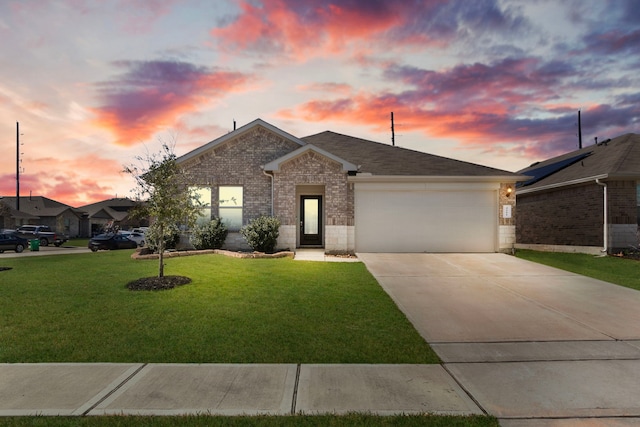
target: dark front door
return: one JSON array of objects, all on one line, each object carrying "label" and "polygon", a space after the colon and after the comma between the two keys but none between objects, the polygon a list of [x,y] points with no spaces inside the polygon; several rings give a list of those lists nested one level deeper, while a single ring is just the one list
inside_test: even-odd
[{"label": "dark front door", "polygon": [[301,220],[300,227],[300,246],[322,246],[322,196],[301,196],[300,210],[301,208],[300,216]]}]

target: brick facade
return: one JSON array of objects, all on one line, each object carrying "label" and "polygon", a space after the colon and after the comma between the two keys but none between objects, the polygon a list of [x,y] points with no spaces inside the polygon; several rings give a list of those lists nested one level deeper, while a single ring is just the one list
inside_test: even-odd
[{"label": "brick facade", "polygon": [[298,199],[296,189],[304,186],[324,188],[323,193],[324,219],[325,225],[353,225],[354,211],[354,203],[353,190],[350,190],[347,181],[347,173],[341,170],[341,165],[312,151],[310,151],[282,165],[280,171],[274,173],[274,197],[275,201],[274,210],[282,223],[287,225],[298,224]]},{"label": "brick facade", "polygon": [[199,156],[184,163],[183,166],[194,186],[211,187],[211,198],[212,214],[218,216],[218,187],[226,185],[243,186],[243,224],[247,224],[249,220],[264,215],[271,215],[271,179],[262,172],[261,166],[298,148],[298,144],[258,127],[206,152]]},{"label": "brick facade", "polygon": [[[604,191],[603,187],[592,182],[583,185],[569,186],[550,190],[518,195],[517,199],[518,211],[518,221],[516,227],[516,239],[518,244],[563,245],[572,246],[604,246]],[[607,181],[609,237],[608,247],[612,248],[625,246],[618,233],[613,233],[614,230],[637,227],[636,181]]]},{"label": "brick facade", "polygon": [[[262,215],[273,215],[281,221],[281,234],[277,247],[291,249],[298,246],[296,232],[299,221],[299,196],[303,194],[319,194],[323,196],[323,209],[324,235],[329,232],[331,242],[338,242],[332,250],[339,251],[338,245],[347,240],[347,228],[341,237],[342,229],[328,228],[334,226],[353,226],[354,210],[353,190],[347,184],[347,173],[342,170],[342,165],[311,150],[282,164],[281,170],[273,173],[273,179],[262,171],[262,166],[299,148],[298,144],[259,127],[206,151],[196,158],[185,162],[183,166],[193,185],[211,188],[212,215],[218,216],[218,186],[243,186],[243,225]],[[246,249],[240,234],[231,232],[224,247],[232,249]],[[348,251],[346,244],[342,251]],[[273,208],[271,197],[273,189]]]}]

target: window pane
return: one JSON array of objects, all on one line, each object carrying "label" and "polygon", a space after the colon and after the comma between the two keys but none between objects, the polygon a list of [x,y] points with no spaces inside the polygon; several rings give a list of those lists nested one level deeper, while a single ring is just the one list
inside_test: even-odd
[{"label": "window pane", "polygon": [[242,214],[243,210],[240,208],[225,208],[221,207],[219,210],[220,217],[227,226],[230,231],[235,231],[239,230],[242,226]]},{"label": "window pane", "polygon": [[304,234],[318,234],[318,199],[304,199]]},{"label": "window pane", "polygon": [[190,187],[191,196],[193,200],[198,202],[202,208],[200,211],[198,219],[196,221],[197,225],[204,225],[208,223],[211,219],[211,188],[205,187]]},{"label": "window pane", "polygon": [[219,189],[219,207],[243,207],[243,188],[240,186],[220,186]]},{"label": "window pane", "polygon": [[204,207],[211,207],[211,188],[205,187],[190,187],[190,191],[193,198],[199,201],[200,204]]}]

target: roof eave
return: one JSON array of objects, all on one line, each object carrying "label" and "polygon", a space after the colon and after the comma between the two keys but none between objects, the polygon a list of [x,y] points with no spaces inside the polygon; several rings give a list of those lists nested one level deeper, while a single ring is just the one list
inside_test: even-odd
[{"label": "roof eave", "polygon": [[342,165],[342,171],[344,172],[357,171],[358,167],[351,163],[308,142],[306,145],[295,150],[287,154],[264,165],[262,170],[269,172],[277,172],[280,170],[280,166],[285,163],[310,151],[313,151]]},{"label": "roof eave", "polygon": [[598,179],[607,179],[612,177],[608,174],[601,174],[597,175],[557,183],[539,186],[534,188],[527,188],[527,187],[516,189],[516,195],[521,194],[525,194],[548,190],[553,189],[582,184],[590,182],[593,182]]},{"label": "roof eave", "polygon": [[375,175],[368,173],[359,173],[354,176],[349,176],[349,182],[482,182],[505,183],[514,183],[528,179],[528,177],[521,175],[510,175],[464,176],[429,175]]}]

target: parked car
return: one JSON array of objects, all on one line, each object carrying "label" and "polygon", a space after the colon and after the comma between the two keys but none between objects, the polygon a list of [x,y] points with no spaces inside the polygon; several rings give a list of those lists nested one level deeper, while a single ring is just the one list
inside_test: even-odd
[{"label": "parked car", "polygon": [[140,247],[144,246],[145,242],[145,235],[142,233],[134,231],[125,231],[121,230],[117,233],[125,236],[131,240],[135,241]]},{"label": "parked car", "polygon": [[135,249],[138,245],[136,242],[121,234],[107,233],[109,234],[102,234],[91,238],[88,244],[89,249],[95,252],[101,249],[109,250],[122,249]]},{"label": "parked car", "polygon": [[48,246],[49,243],[54,243],[55,246],[58,247],[68,240],[68,237],[57,233],[53,232],[49,226],[41,225],[25,225],[18,227],[16,231],[18,235],[28,240],[39,239],[41,246]]},{"label": "parked car", "polygon": [[2,253],[6,250],[12,250],[17,253],[21,253],[28,246],[28,242],[26,238],[21,237],[11,230],[4,230],[0,235],[0,253]]}]

